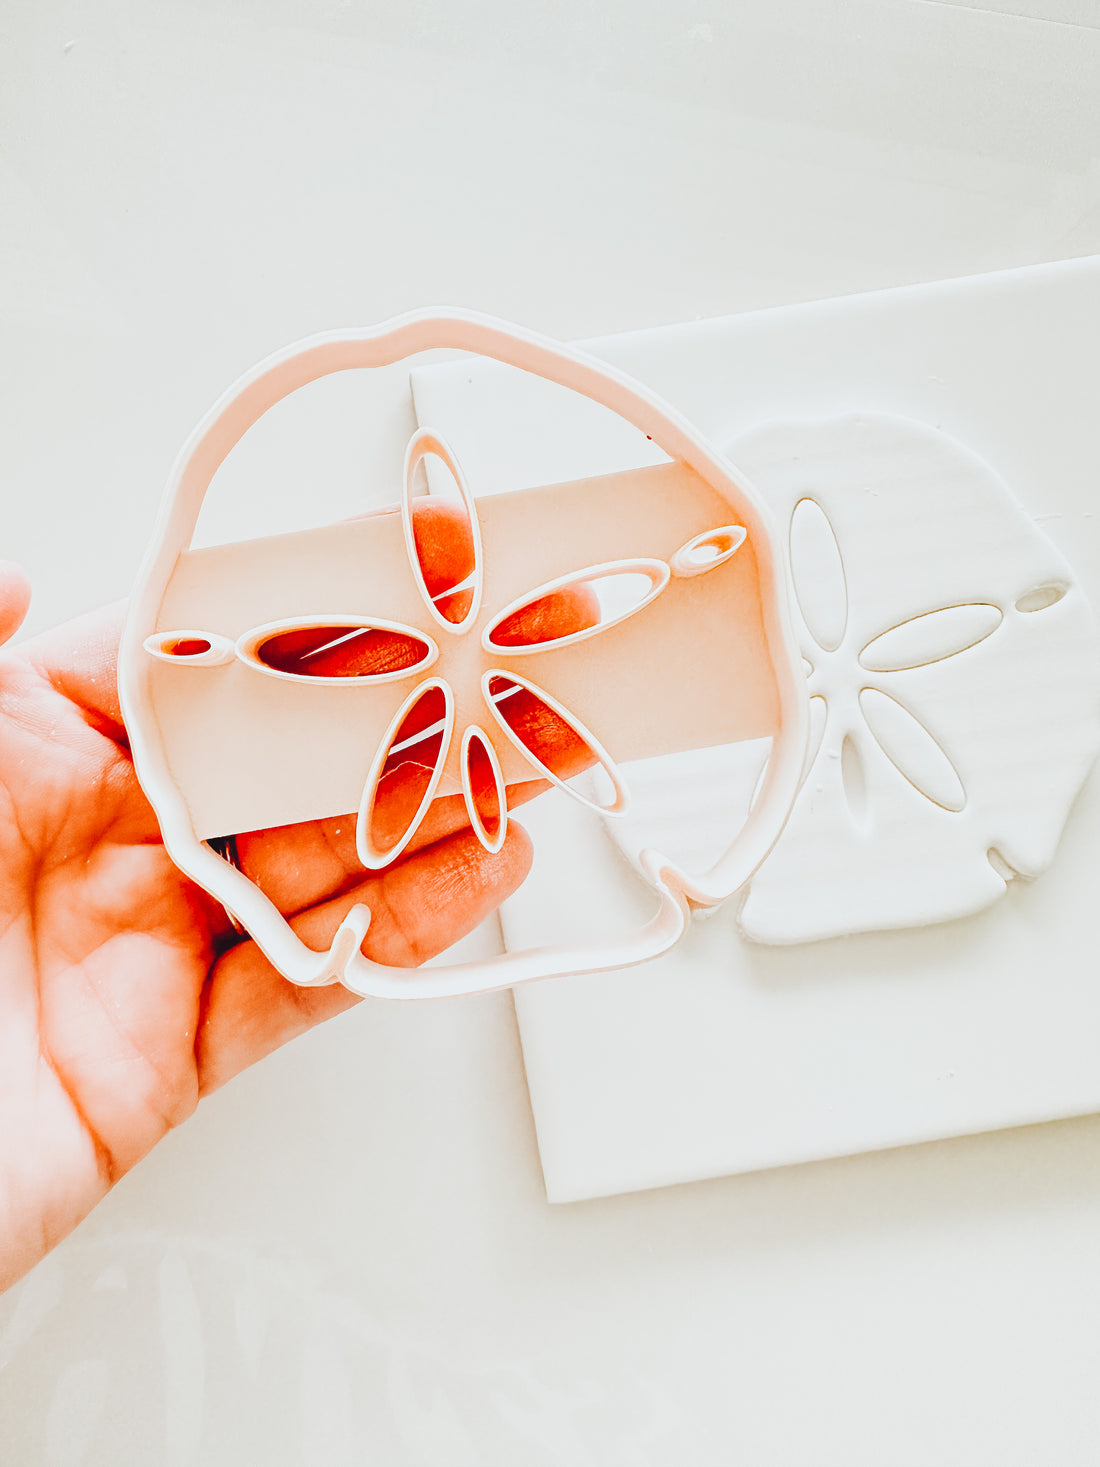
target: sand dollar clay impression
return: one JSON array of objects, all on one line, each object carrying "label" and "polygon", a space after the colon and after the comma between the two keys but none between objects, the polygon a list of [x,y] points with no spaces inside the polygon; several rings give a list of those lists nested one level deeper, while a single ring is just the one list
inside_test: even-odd
[{"label": "sand dollar clay impression", "polygon": [[[989,465],[946,435],[895,417],[853,416],[825,421],[769,424],[728,444],[729,456],[758,483],[783,529],[812,718],[803,784],[781,838],[747,889],[739,920],[747,938],[779,944],[936,922],[975,912],[997,899],[1015,876],[1035,877],[1051,863],[1071,806],[1100,747],[1100,647],[1093,615],[1067,564]],[[657,842],[672,855],[701,839],[702,828],[733,817],[683,797],[684,785],[704,778],[710,788],[749,789],[768,751],[744,745],[650,764],[635,784],[639,814],[613,833],[630,853]],[[680,780],[682,809],[691,809],[692,830],[672,828],[668,782]]]}]

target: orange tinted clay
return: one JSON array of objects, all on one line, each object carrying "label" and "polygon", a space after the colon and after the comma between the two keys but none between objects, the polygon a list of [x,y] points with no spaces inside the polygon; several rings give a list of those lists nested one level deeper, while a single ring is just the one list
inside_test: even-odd
[{"label": "orange tinted clay", "polygon": [[488,840],[493,843],[499,834],[503,815],[495,772],[485,743],[479,735],[470,738],[467,753],[467,772],[470,791],[477,817]]},{"label": "orange tinted clay", "polygon": [[187,657],[199,656],[211,650],[211,644],[207,639],[191,638],[183,638],[170,643],[163,648],[172,656]]},{"label": "orange tinted clay", "polygon": [[446,701],[440,687],[429,687],[410,709],[395,732],[378,777],[370,810],[370,837],[375,850],[384,852],[396,848],[420,813],[435,774],[447,751]]},{"label": "orange tinted clay", "polygon": [[383,676],[416,667],[428,657],[430,650],[428,643],[410,635],[384,628],[335,625],[286,630],[267,638],[256,648],[255,657],[266,666],[281,672],[318,679]]}]

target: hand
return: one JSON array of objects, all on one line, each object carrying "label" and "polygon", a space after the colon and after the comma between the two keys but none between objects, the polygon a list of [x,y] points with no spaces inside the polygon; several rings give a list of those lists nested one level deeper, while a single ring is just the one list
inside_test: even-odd
[{"label": "hand", "polygon": [[[200,1098],[287,1040],[358,1001],[343,986],[297,989],[275,972],[250,940],[234,944],[224,910],[178,871],[163,850],[156,819],[135,778],[117,702],[115,663],[122,613],[117,608],[83,618],[0,654],[0,1290],[11,1284],[78,1223],[125,1172],[193,1111]],[[531,862],[528,838],[514,823],[500,854],[490,857],[469,830],[461,799],[437,800],[412,847],[396,865],[367,877],[354,855],[354,819],[336,819],[239,837],[241,866],[283,910],[307,945],[326,948],[352,901],[365,901],[373,915],[363,952],[389,965],[418,965],[471,929],[522,881]],[[16,632],[26,612],[30,590],[14,567],[0,565],[0,647]],[[535,781],[513,791],[515,804],[544,788]]]}]

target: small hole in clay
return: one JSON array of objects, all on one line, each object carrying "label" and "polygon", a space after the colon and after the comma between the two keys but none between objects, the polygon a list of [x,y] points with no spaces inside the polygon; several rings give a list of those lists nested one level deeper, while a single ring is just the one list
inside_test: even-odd
[{"label": "small hole in clay", "polygon": [[167,642],[163,648],[165,652],[173,656],[186,658],[203,655],[211,650],[211,644],[207,639],[193,638],[185,638]]},{"label": "small hole in clay", "polygon": [[863,758],[857,743],[850,734],[845,736],[841,752],[841,774],[845,799],[853,821],[858,828],[864,829],[868,823],[869,807],[866,775]]},{"label": "small hole in clay", "polygon": [[1052,583],[1035,588],[1019,597],[1015,603],[1016,611],[1023,613],[1032,613],[1046,609],[1058,603],[1066,594],[1068,588],[1062,585]]}]

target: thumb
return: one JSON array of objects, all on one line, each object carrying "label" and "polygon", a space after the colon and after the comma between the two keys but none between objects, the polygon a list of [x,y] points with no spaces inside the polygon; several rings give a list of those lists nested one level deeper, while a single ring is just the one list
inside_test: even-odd
[{"label": "thumb", "polygon": [[18,631],[26,616],[31,597],[30,585],[24,572],[17,564],[0,559],[0,645],[4,644]]}]

